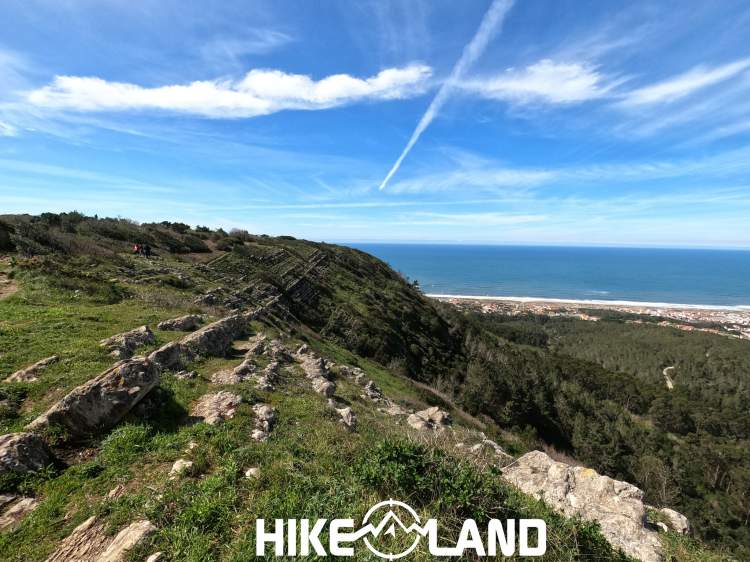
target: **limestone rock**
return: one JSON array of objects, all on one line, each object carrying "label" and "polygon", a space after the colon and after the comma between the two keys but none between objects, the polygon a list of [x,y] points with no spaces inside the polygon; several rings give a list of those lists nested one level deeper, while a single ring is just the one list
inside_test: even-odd
[{"label": "limestone rock", "polygon": [[157,365],[162,369],[178,369],[186,359],[190,359],[187,348],[183,346],[180,341],[173,341],[164,345],[155,351],[148,355],[148,359]]},{"label": "limestone rock", "polygon": [[194,371],[180,370],[174,374],[174,377],[179,380],[192,380],[197,378],[198,374]]},{"label": "limestone rock", "polygon": [[8,532],[17,528],[22,522],[24,518],[38,507],[39,503],[35,498],[23,498],[11,504],[0,515],[0,531],[4,531]]},{"label": "limestone rock", "polygon": [[193,331],[200,327],[203,321],[202,317],[198,315],[187,315],[163,321],[158,324],[158,329],[168,331]]},{"label": "limestone rock", "polygon": [[255,417],[255,428],[251,435],[254,440],[261,441],[265,441],[269,436],[277,417],[276,410],[272,407],[266,404],[259,403],[253,406],[253,410]]},{"label": "limestone rock", "polygon": [[525,493],[543,500],[557,511],[569,516],[579,516],[586,520],[598,522],[604,537],[614,546],[621,549],[628,555],[646,562],[659,562],[663,560],[658,534],[645,526],[646,511],[643,502],[643,492],[631,484],[600,475],[590,468],[576,467],[555,461],[541,451],[535,451],[525,454],[503,470],[504,478]]},{"label": "limestone rock", "polygon": [[495,464],[505,466],[514,460],[514,458],[503,450],[497,443],[484,437],[481,442],[477,443],[468,448],[468,453],[477,458],[490,460]]},{"label": "limestone rock", "polygon": [[152,554],[147,558],[145,562],[158,562],[162,560],[164,555],[163,552],[157,552]]},{"label": "limestone rock", "polygon": [[373,401],[378,402],[384,399],[383,393],[376,385],[372,380],[369,380],[364,387],[363,397]]},{"label": "limestone rock", "polygon": [[663,508],[658,511],[666,521],[666,525],[670,530],[683,535],[689,534],[690,530],[690,525],[688,520],[685,516],[678,512],[669,508]]},{"label": "limestone rock", "polygon": [[38,436],[32,433],[20,432],[0,436],[0,474],[11,472],[22,473],[35,472],[50,464],[53,460],[51,452],[44,441]]},{"label": "limestone rock", "polygon": [[356,427],[357,419],[351,407],[344,407],[346,408],[336,409],[337,413],[339,414],[341,423],[348,429],[353,429]]},{"label": "limestone rock", "polygon": [[119,359],[130,359],[138,347],[155,343],[155,336],[148,327],[144,325],[133,330],[116,335],[101,341],[100,346],[106,349],[115,357]]},{"label": "limestone rock", "polygon": [[334,395],[336,388],[335,384],[329,381],[322,377],[318,377],[312,380],[312,386],[314,391],[328,398],[332,397]]},{"label": "limestone rock", "polygon": [[194,464],[193,462],[185,459],[179,459],[174,462],[171,468],[169,474],[170,479],[175,479],[180,476],[190,473],[192,471]]},{"label": "limestone rock", "polygon": [[160,370],[157,365],[145,358],[140,357],[119,362],[101,374],[76,388],[27,426],[30,430],[39,430],[52,425],[59,425],[66,429],[70,436],[77,437],[94,434],[113,427],[135,405],[159,383]]},{"label": "limestone rock", "polygon": [[451,422],[450,414],[436,406],[415,413],[408,416],[407,423],[412,427],[419,430],[426,430],[439,431],[448,426]]},{"label": "limestone rock", "polygon": [[125,562],[128,551],[139,544],[157,530],[148,520],[137,521],[124,528],[113,538],[105,533],[105,523],[92,516],[74,529],[72,533],[61,542],[56,550],[47,558],[46,562]]},{"label": "limestone rock", "polygon": [[245,470],[244,474],[246,479],[258,479],[260,476],[260,469],[256,467],[252,467]]},{"label": "limestone rock", "polygon": [[56,363],[59,359],[58,355],[53,355],[37,362],[23,369],[17,371],[5,379],[5,382],[32,382],[37,381],[41,371],[45,369],[50,365]]},{"label": "limestone rock", "polygon": [[212,323],[182,338],[181,344],[195,355],[218,356],[224,356],[230,349],[233,341],[243,335],[248,330],[248,316],[244,314],[234,314]]},{"label": "limestone rock", "polygon": [[208,394],[201,397],[191,410],[191,416],[211,425],[214,425],[228,419],[233,418],[236,412],[236,408],[242,403],[242,398],[238,395],[226,391],[222,391],[214,394]]}]

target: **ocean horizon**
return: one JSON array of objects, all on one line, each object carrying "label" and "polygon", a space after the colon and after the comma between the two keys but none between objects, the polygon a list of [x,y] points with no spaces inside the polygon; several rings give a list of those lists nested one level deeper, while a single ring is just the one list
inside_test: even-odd
[{"label": "ocean horizon", "polygon": [[350,243],[346,245],[368,252],[383,260],[410,279],[418,282],[422,290],[429,295],[569,301],[596,304],[621,304],[665,306],[674,305],[724,307],[746,310],[750,305],[750,251],[729,249],[685,249],[587,246],[474,245],[394,243]]}]

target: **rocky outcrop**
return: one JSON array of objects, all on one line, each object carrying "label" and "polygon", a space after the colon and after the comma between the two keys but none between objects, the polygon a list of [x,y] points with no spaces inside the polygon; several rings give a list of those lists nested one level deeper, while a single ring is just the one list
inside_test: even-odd
[{"label": "rocky outcrop", "polygon": [[248,322],[256,316],[258,312],[245,312],[229,316],[207,325],[177,341],[166,344],[149,355],[149,359],[157,364],[163,369],[179,369],[186,363],[191,361],[200,356],[216,356],[223,357],[228,353],[234,340],[244,335],[248,328]]},{"label": "rocky outcrop", "polygon": [[179,380],[195,380],[198,376],[197,372],[193,371],[184,370],[180,370],[174,374],[174,377]]},{"label": "rocky outcrop", "polygon": [[679,534],[686,535],[690,533],[690,525],[689,521],[685,516],[678,512],[669,508],[663,508],[657,511],[663,520],[662,524],[667,528],[665,529]]},{"label": "rocky outcrop", "polygon": [[50,464],[53,460],[51,452],[44,441],[38,436],[32,433],[21,432],[8,434],[0,436],[0,475],[8,472],[21,473],[36,472]]},{"label": "rocky outcrop", "polygon": [[6,507],[0,515],[0,532],[9,532],[16,529],[22,522],[26,516],[32,512],[38,507],[39,503],[35,498],[25,498],[17,499],[12,496],[5,496],[11,498],[10,501],[6,501]]},{"label": "rocky outcrop", "polygon": [[203,395],[193,407],[190,412],[191,417],[196,421],[202,421],[211,425],[214,425],[234,417],[237,408],[242,402],[242,398],[238,395],[226,391],[217,392],[219,393]]},{"label": "rocky outcrop", "polygon": [[167,320],[160,322],[157,326],[159,330],[170,331],[193,331],[199,328],[203,322],[203,318],[198,315],[186,315],[183,316]]},{"label": "rocky outcrop", "polygon": [[250,436],[257,441],[265,441],[269,436],[277,417],[276,410],[272,407],[266,404],[255,404],[253,407],[253,411],[255,418],[255,428]]},{"label": "rocky outcrop", "polygon": [[503,470],[504,478],[523,492],[543,500],[555,510],[569,516],[579,516],[584,520],[595,521],[599,524],[603,535],[612,545],[623,550],[628,555],[646,562],[659,562],[663,560],[658,534],[645,526],[646,510],[643,501],[643,492],[631,484],[600,475],[590,468],[576,467],[555,461],[541,451],[534,451],[522,456]]},{"label": "rocky outcrop", "polygon": [[322,377],[317,377],[312,380],[312,387],[314,391],[328,398],[333,397],[336,387],[334,383]]},{"label": "rocky outcrop", "polygon": [[105,348],[114,357],[121,359],[128,359],[133,356],[137,348],[155,343],[155,337],[149,327],[144,325],[133,330],[116,335],[101,341],[100,346]]},{"label": "rocky outcrop", "polygon": [[415,429],[426,431],[441,431],[452,423],[449,413],[435,406],[415,413],[408,416],[407,423]]},{"label": "rocky outcrop", "polygon": [[114,426],[150,391],[158,384],[160,373],[159,367],[146,358],[141,357],[119,362],[105,372],[76,388],[26,427],[31,430],[40,430],[53,425],[63,427],[70,437],[80,437],[98,433]]},{"label": "rocky outcrop", "polygon": [[248,330],[249,314],[234,314],[207,325],[181,339],[179,343],[195,356],[225,356],[231,348],[232,342],[242,336]]},{"label": "rocky outcrop", "polygon": [[24,382],[22,383],[34,382],[38,380],[40,373],[50,365],[56,363],[59,359],[58,355],[53,355],[15,372],[6,378],[4,382]]},{"label": "rocky outcrop", "polygon": [[63,540],[53,554],[47,558],[45,562],[124,562],[127,558],[127,553],[156,531],[156,527],[147,520],[136,521],[123,529],[113,538],[106,533],[104,522],[95,517],[91,517],[75,528],[68,537]]}]

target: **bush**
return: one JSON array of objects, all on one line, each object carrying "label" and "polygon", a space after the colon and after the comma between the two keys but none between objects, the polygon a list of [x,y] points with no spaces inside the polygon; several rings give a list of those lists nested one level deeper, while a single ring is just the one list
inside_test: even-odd
[{"label": "bush", "polygon": [[11,233],[13,230],[11,226],[4,223],[0,221],[0,251],[7,252],[11,252],[15,250],[15,245],[11,239]]}]

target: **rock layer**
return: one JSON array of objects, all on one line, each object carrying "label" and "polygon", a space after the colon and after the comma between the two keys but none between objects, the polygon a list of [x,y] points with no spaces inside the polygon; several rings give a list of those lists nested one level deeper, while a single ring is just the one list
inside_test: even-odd
[{"label": "rock layer", "polygon": [[116,335],[101,341],[100,346],[106,349],[115,357],[119,359],[130,359],[138,347],[155,343],[155,337],[149,327],[144,325],[133,330]]},{"label": "rock layer", "polygon": [[79,437],[98,433],[112,427],[151,390],[158,384],[160,372],[158,365],[143,357],[118,362],[112,367],[93,379],[76,388],[26,427],[31,430],[40,430],[53,425],[63,427],[71,437]]},{"label": "rock layer", "polygon": [[56,363],[59,359],[58,355],[53,355],[37,362],[23,369],[17,371],[5,379],[5,382],[32,382],[37,381],[41,371],[45,369],[50,365]]},{"label": "rock layer", "polygon": [[643,491],[631,484],[600,475],[590,468],[576,467],[555,461],[540,450],[525,454],[503,470],[504,478],[523,492],[543,500],[555,510],[569,516],[579,516],[586,520],[598,522],[603,535],[612,545],[621,549],[628,555],[646,562],[659,562],[663,560],[658,534],[645,526],[646,511],[643,502]]},{"label": "rock layer", "polygon": [[203,321],[202,317],[198,315],[187,315],[160,322],[157,326],[159,330],[172,331],[193,331],[200,327]]},{"label": "rock layer", "polygon": [[53,460],[52,455],[44,441],[38,436],[32,433],[21,432],[0,436],[0,474],[11,472],[20,473],[35,472],[50,464]]}]

